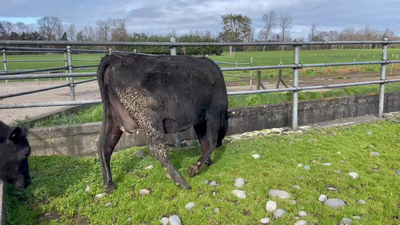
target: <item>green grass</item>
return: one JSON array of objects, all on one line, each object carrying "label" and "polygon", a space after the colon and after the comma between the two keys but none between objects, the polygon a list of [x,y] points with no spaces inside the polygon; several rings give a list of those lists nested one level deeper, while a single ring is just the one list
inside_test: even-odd
[{"label": "green grass", "polygon": [[[28,189],[21,191],[8,186],[7,211],[7,224],[125,224],[128,217],[132,217],[132,224],[158,224],[162,216],[178,215],[184,224],[260,224],[259,219],[270,216],[273,224],[293,224],[299,211],[304,211],[309,214],[305,219],[310,224],[338,224],[343,217],[362,216],[362,220],[358,221],[353,220],[353,224],[400,224],[398,204],[400,204],[399,195],[400,178],[394,172],[400,169],[400,128],[397,120],[348,127],[334,128],[280,136],[268,136],[226,144],[216,150],[212,156],[215,162],[213,166],[203,168],[200,174],[191,179],[187,175],[187,168],[200,157],[200,148],[175,149],[169,154],[174,165],[192,186],[192,190],[182,190],[165,177],[166,172],[150,154],[148,148],[133,148],[114,155],[111,162],[114,179],[118,187],[115,193],[100,199],[94,199],[95,194],[103,193],[101,167],[98,158],[54,156],[30,157],[32,184]],[[330,198],[339,198],[347,202],[347,206],[335,210],[318,202],[318,196],[325,194]],[[265,206],[268,200],[275,200],[279,207],[288,213],[276,221],[272,214],[266,211]],[[244,178],[246,185],[242,188],[246,193],[246,199],[239,199],[231,193],[235,179],[240,177]],[[290,193],[291,198],[283,200],[270,198],[266,193],[271,189],[280,189]],[[222,185],[216,187],[206,186],[203,179],[214,180]],[[139,149],[144,150],[147,155],[142,159],[135,158],[134,152]],[[151,189],[151,195],[142,197],[138,194],[140,189]],[[192,201],[197,204],[190,212],[184,208],[185,204]],[[355,181],[346,174],[353,171],[360,175]],[[298,163],[311,166],[310,171],[297,167]],[[369,155],[370,150],[380,152],[380,157],[373,157]],[[356,204],[359,199],[364,199],[368,204],[361,206]],[[250,156],[255,153],[262,157],[256,160]],[[212,213],[216,207],[222,209],[219,214]],[[322,157],[321,161],[313,166],[312,161]],[[148,165],[154,165],[154,170],[144,170]],[[321,166],[325,162],[333,163],[330,167]],[[298,205],[291,205],[288,200],[296,200]],[[84,191],[87,184],[91,187],[88,193]],[[299,185],[302,190],[296,190],[292,185]],[[337,191],[329,191],[327,187],[335,187]],[[110,207],[105,207],[105,203],[111,203]],[[341,174],[333,173],[339,169]],[[369,130],[373,135],[366,135]],[[218,194],[212,195],[213,190]]]},{"label": "green grass", "polygon": [[[377,61],[381,59],[382,49],[364,50],[360,49],[350,50],[345,50],[301,50],[300,55],[300,63],[306,64],[313,63],[354,62],[354,58],[357,62],[364,61]],[[229,52],[225,52],[218,56],[210,56],[211,60],[235,63],[250,63],[250,58],[253,57],[253,66],[274,65],[278,65],[282,61],[284,65],[293,64],[293,51],[267,51],[263,52],[259,51],[257,52],[236,52],[234,57],[229,56]],[[355,72],[380,72],[380,65],[368,65],[366,66],[361,66],[318,68],[301,69],[300,76],[309,76],[326,75],[343,74]],[[65,66],[63,62],[8,62],[8,70],[42,69],[43,68],[61,67]],[[50,55],[8,55],[6,60],[32,60],[55,59],[64,60],[64,54],[52,54]],[[74,54],[73,59],[99,59],[105,54]],[[263,70],[261,74],[262,79],[276,78],[278,74],[278,70]],[[246,76],[250,76],[250,71],[231,71],[226,74]],[[393,54],[400,54],[400,49],[388,49],[388,59],[394,59]],[[90,65],[97,64],[97,62],[73,62],[73,65]],[[290,69],[286,69],[281,72],[285,76],[292,76],[294,72]],[[236,81],[240,78],[226,77],[226,81]],[[80,70],[76,72],[93,72],[97,69],[89,69],[87,70]],[[235,65],[220,64],[221,67],[234,67]],[[0,69],[3,70],[3,64],[1,64]]]},{"label": "green grass", "polygon": [[[44,121],[34,122],[27,118],[24,120],[17,120],[12,123],[13,126],[22,125],[29,128],[38,127],[45,127],[63,125],[69,125],[94,122],[102,121],[103,111],[102,105],[96,105],[86,110],[73,114],[67,114],[56,115]],[[292,93],[269,93],[267,94],[260,94],[236,96],[229,96],[229,107],[234,108],[250,106],[255,106],[288,102],[292,102]],[[370,85],[368,86],[360,86],[350,87],[343,89],[335,89],[325,92],[299,92],[299,101],[326,98],[354,95],[379,93],[379,86],[375,85]],[[386,85],[386,92],[400,91],[400,82],[395,84],[390,84]]]}]

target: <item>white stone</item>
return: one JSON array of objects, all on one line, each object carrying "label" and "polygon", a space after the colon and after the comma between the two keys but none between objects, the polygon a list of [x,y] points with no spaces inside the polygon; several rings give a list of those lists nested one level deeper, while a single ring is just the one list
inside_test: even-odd
[{"label": "white stone", "polygon": [[251,156],[255,159],[261,158],[260,157],[260,155],[256,154],[254,154]]},{"label": "white stone", "polygon": [[335,209],[339,207],[341,207],[345,206],[345,202],[343,200],[339,199],[329,199],[325,201],[324,204],[327,205],[328,205]]},{"label": "white stone", "polygon": [[304,220],[299,220],[301,221],[297,221],[296,223],[293,224],[296,225],[305,225],[308,223]]},{"label": "white stone", "polygon": [[245,199],[246,197],[246,195],[244,191],[240,190],[233,190],[232,193],[233,194],[242,199]]},{"label": "white stone", "polygon": [[149,170],[151,170],[155,167],[152,165],[149,166],[144,169]]},{"label": "white stone", "polygon": [[319,200],[320,202],[324,202],[328,199],[326,195],[320,195]]},{"label": "white stone", "polygon": [[359,205],[366,205],[366,201],[362,200],[360,200],[356,203]]},{"label": "white stone", "polygon": [[278,209],[273,212],[275,218],[278,219],[280,218],[286,213],[285,210],[281,209]]},{"label": "white stone", "polygon": [[303,167],[303,165],[301,164],[296,165],[299,167]]},{"label": "white stone", "polygon": [[349,172],[348,175],[354,179],[357,179],[359,176],[357,173],[353,172]]},{"label": "white stone", "polygon": [[163,217],[160,221],[160,223],[164,225],[168,225],[169,221],[170,220],[166,217]]},{"label": "white stone", "polygon": [[268,196],[273,197],[278,197],[282,199],[285,199],[290,197],[290,194],[285,191],[273,189],[272,189],[268,191]]},{"label": "white stone", "polygon": [[272,212],[276,210],[277,208],[277,203],[273,201],[268,201],[266,204],[266,209],[268,212]]},{"label": "white stone", "polygon": [[370,155],[373,156],[379,156],[381,155],[377,152],[370,152]]},{"label": "white stone", "polygon": [[106,202],[105,207],[108,207],[112,205],[112,203],[107,203]]},{"label": "white stone", "polygon": [[263,218],[259,221],[263,224],[270,224],[270,218]]},{"label": "white stone", "polygon": [[235,180],[234,187],[239,188],[243,187],[245,183],[244,179],[243,178],[239,178]]},{"label": "white stone", "polygon": [[309,170],[311,170],[310,166],[304,166],[304,169]]},{"label": "white stone", "polygon": [[148,195],[151,193],[150,190],[144,189],[140,189],[139,194],[143,196]]},{"label": "white stone", "polygon": [[341,154],[340,150],[339,152],[338,150],[337,154]]},{"label": "white stone", "polygon": [[214,213],[219,213],[220,211],[219,207],[218,209],[217,207],[215,210],[214,208]]},{"label": "white stone", "polygon": [[85,191],[85,192],[89,192],[90,190],[90,186],[86,186]]},{"label": "white stone", "polygon": [[298,190],[301,190],[301,187],[297,185],[294,185],[293,187]]},{"label": "white stone", "polygon": [[101,193],[94,196],[97,198],[102,198],[106,196],[108,194],[106,193]]},{"label": "white stone", "polygon": [[307,215],[308,214],[304,211],[300,211],[298,214],[299,217],[306,217]]},{"label": "white stone", "polygon": [[295,205],[297,204],[297,201],[295,200],[290,200],[290,204]]},{"label": "white stone", "polygon": [[186,210],[190,210],[195,207],[195,203],[194,202],[190,202],[186,204],[185,208]]},{"label": "white stone", "polygon": [[326,166],[331,166],[333,164],[329,163],[324,163],[321,165]]},{"label": "white stone", "polygon": [[181,225],[181,220],[178,216],[174,215],[173,214],[170,218],[169,216],[169,221],[170,225]]},{"label": "white stone", "polygon": [[352,221],[348,218],[344,218],[340,221],[339,225],[351,225],[352,223]]},{"label": "white stone", "polygon": [[207,186],[210,182],[206,179],[205,178],[204,182]]},{"label": "white stone", "polygon": [[127,219],[128,224],[129,223],[132,222],[132,218],[130,217],[128,218]]},{"label": "white stone", "polygon": [[213,181],[212,182],[211,181],[209,185],[214,187],[215,186],[219,186],[219,184],[217,182]]}]

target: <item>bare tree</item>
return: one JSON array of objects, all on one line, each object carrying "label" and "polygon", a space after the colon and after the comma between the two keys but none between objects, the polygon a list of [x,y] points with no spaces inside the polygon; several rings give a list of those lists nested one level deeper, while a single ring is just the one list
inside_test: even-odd
[{"label": "bare tree", "polygon": [[40,34],[49,40],[54,40],[56,31],[58,25],[61,25],[62,21],[57,17],[52,17],[47,16],[45,17],[39,18],[37,22],[40,27]]},{"label": "bare tree", "polygon": [[274,11],[270,11],[268,14],[264,14],[262,19],[265,23],[265,27],[264,25],[265,31],[265,40],[267,40],[267,42],[270,34],[271,34],[271,30],[275,28],[276,24],[276,13]]},{"label": "bare tree", "polygon": [[1,21],[3,27],[6,33],[6,35],[10,35],[14,27],[14,26],[11,22],[7,21]]},{"label": "bare tree", "polygon": [[62,38],[64,32],[64,28],[61,23],[60,23],[56,25],[55,32],[56,39],[59,40]]},{"label": "bare tree", "polygon": [[205,35],[207,38],[211,38],[212,36],[210,31],[208,30],[205,31]]},{"label": "bare tree", "polygon": [[[285,16],[281,15],[280,19],[280,23],[279,25],[281,29],[282,35],[282,41],[285,42],[287,37],[287,33],[289,33],[292,27],[292,24],[293,20],[291,16],[287,14],[283,15]],[[282,51],[284,50],[284,46],[282,46]]]},{"label": "bare tree", "polygon": [[314,36],[315,36],[317,32],[317,28],[316,24],[312,24],[310,31],[309,37],[309,41],[313,41],[314,40]]},{"label": "bare tree", "polygon": [[16,26],[18,30],[17,32],[20,34],[22,34],[24,31],[25,33],[28,27],[22,22],[17,22],[15,26]]},{"label": "bare tree", "polygon": [[128,34],[125,22],[125,19],[121,19],[117,18],[110,21],[111,29],[112,29],[111,34],[111,40],[116,41],[124,41],[128,38]]},{"label": "bare tree", "polygon": [[74,24],[70,24],[70,26],[68,28],[67,32],[69,41],[74,41],[76,37],[76,29]]},{"label": "bare tree", "polygon": [[98,40],[101,41],[108,41],[110,36],[111,26],[111,19],[109,18],[106,20],[100,20],[96,22],[97,28],[96,27],[97,31]]}]

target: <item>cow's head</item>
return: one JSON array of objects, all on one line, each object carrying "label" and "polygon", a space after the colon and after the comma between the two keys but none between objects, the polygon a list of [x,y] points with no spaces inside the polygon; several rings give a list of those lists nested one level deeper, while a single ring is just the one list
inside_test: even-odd
[{"label": "cow's head", "polygon": [[5,134],[4,141],[0,145],[0,178],[17,188],[24,189],[28,187],[31,183],[28,162],[28,158],[31,153],[31,147],[28,141],[27,136],[28,132],[26,128],[22,127],[13,127]]}]

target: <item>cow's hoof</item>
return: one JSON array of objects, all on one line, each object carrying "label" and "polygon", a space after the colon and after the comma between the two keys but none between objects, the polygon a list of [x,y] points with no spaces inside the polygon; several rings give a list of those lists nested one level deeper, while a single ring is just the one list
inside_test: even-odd
[{"label": "cow's hoof", "polygon": [[214,164],[214,163],[211,159],[210,157],[205,163],[206,165],[210,166]]},{"label": "cow's hoof", "polygon": [[199,171],[199,167],[196,165],[190,165],[188,169],[188,174],[190,178],[191,176],[191,178],[195,176]]},{"label": "cow's hoof", "polygon": [[114,184],[115,183],[111,183],[111,184],[105,186],[108,194],[110,194],[114,193],[114,192],[116,188]]}]

